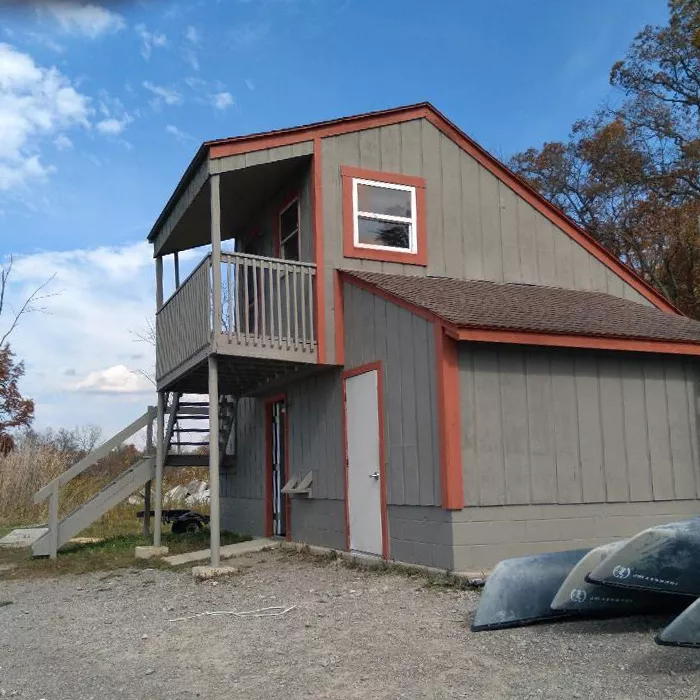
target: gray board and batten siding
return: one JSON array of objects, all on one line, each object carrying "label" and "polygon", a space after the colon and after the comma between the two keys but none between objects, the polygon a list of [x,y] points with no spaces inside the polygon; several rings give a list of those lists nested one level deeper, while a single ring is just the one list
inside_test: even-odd
[{"label": "gray board and batten siding", "polygon": [[265,420],[264,401],[253,398],[239,399],[235,427],[235,458],[229,466],[222,465],[220,477],[221,497],[222,528],[230,531],[262,536],[266,534],[265,529],[265,482],[266,468]]},{"label": "gray board and batten siding", "polygon": [[386,479],[387,504],[400,506],[439,506],[441,502],[438,420],[437,411],[435,345],[433,324],[395,304],[349,283],[344,283],[345,360],[347,369],[353,369],[372,362],[381,361],[383,369]]},{"label": "gray board and batten siding", "polygon": [[[291,532],[295,540],[335,548],[345,548],[344,474],[341,375],[338,369],[329,370],[286,386],[286,417],[288,424],[288,475],[304,476],[309,471],[313,472],[312,498],[293,498],[291,505]],[[265,496],[267,471],[266,466],[265,399],[247,398],[239,400],[236,440],[236,457],[232,466],[223,468],[221,476],[224,526],[230,529],[260,535],[265,534]]]},{"label": "gray board and batten siding", "polygon": [[695,499],[700,496],[697,426],[697,362],[673,356],[464,343],[459,344],[460,397],[462,409],[462,460],[466,506],[553,504],[619,503]]},{"label": "gray board and batten siding", "polygon": [[460,343],[459,363],[465,508],[452,514],[455,569],[490,567],[503,558],[606,543],[616,538],[628,537],[647,527],[699,515],[700,473],[698,442],[698,362],[677,356]]},{"label": "gray board and batten siding", "polygon": [[[333,291],[333,270],[338,268],[355,269],[396,274],[445,276],[454,278],[537,284],[587,291],[599,291],[647,305],[648,301],[610,269],[604,265],[425,119],[418,119],[399,124],[323,138],[321,149],[323,204],[327,351],[331,362],[334,354]],[[422,177],[426,180],[428,267],[343,258],[342,165]]]},{"label": "gray board and batten siding", "polygon": [[434,328],[432,323],[385,299],[346,282],[344,288],[345,368],[352,369],[379,360],[383,371],[387,514],[388,518],[389,558],[447,569],[453,568],[452,537],[452,513],[441,508],[440,465]]}]

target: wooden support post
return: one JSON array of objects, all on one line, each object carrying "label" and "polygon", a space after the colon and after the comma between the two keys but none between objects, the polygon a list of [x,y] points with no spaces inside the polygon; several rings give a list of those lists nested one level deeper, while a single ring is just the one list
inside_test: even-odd
[{"label": "wooden support post", "polygon": [[179,290],[180,284],[180,273],[179,260],[179,256],[178,252],[175,252],[173,257],[174,259],[174,268],[175,288]]},{"label": "wooden support post", "polygon": [[162,505],[163,472],[165,457],[164,432],[165,392],[158,392],[158,399],[156,423],[156,460],[155,479],[153,543],[155,547],[161,547]]},{"label": "wooden support post", "polygon": [[210,538],[211,566],[217,568],[220,564],[220,498],[219,475],[220,464],[219,455],[219,405],[218,368],[216,355],[210,355],[208,359],[209,409],[209,468],[210,502]]},{"label": "wooden support post", "polygon": [[161,256],[157,256],[156,259],[156,311],[160,310],[163,304],[164,295],[163,278],[163,260]]},{"label": "wooden support post", "polygon": [[[144,487],[144,503],[143,533],[144,540],[150,536],[151,506],[151,498],[152,480],[149,480]],[[153,421],[150,421],[147,426],[146,447],[146,453],[152,460],[153,456]],[[155,407],[149,406],[149,411],[152,411]]]},{"label": "wooden support post", "polygon": [[211,256],[213,297],[212,302],[212,323],[214,347],[215,353],[217,340],[222,331],[222,287],[221,264],[221,217],[220,194],[220,176],[218,174],[210,176],[210,203],[211,225],[211,240],[212,252]]},{"label": "wooden support post", "polygon": [[50,549],[50,559],[54,560],[57,558],[58,540],[59,512],[59,486],[58,481],[54,481],[50,497],[49,506],[49,523]]}]

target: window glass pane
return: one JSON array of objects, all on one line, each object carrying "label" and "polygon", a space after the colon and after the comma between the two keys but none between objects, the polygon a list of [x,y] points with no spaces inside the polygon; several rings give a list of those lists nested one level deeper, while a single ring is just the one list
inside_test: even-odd
[{"label": "window glass pane", "polygon": [[358,217],[358,243],[363,244],[374,245],[408,249],[410,248],[410,224],[406,223],[381,221],[377,220]]},{"label": "window glass pane", "polygon": [[283,212],[280,217],[280,228],[281,240],[283,240],[294,231],[298,229],[298,207],[296,202],[295,202]]},{"label": "window glass pane", "polygon": [[362,184],[357,184],[358,198],[358,210],[375,214],[397,216],[411,218],[411,192],[404,190],[398,190]]},{"label": "window glass pane", "polygon": [[299,240],[298,233],[288,239],[282,246],[282,258],[289,260],[299,261]]}]

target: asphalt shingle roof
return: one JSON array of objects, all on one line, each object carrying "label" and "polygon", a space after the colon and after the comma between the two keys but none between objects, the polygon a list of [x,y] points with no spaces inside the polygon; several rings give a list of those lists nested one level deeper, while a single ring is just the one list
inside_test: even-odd
[{"label": "asphalt shingle roof", "polygon": [[601,337],[639,339],[691,343],[700,343],[700,322],[600,292],[579,291],[536,285],[459,280],[450,278],[403,276],[345,270],[346,274],[434,314],[449,323],[461,328],[473,328]]}]

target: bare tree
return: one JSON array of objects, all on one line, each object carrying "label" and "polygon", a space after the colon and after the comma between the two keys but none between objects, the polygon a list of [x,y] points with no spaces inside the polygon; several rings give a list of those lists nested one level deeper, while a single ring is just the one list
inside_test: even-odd
[{"label": "bare tree", "polygon": [[[0,337],[0,348],[4,347],[12,333],[26,314],[46,311],[43,302],[47,299],[58,294],[58,292],[46,292],[55,277],[55,273],[36,287],[25,300],[18,309],[10,312],[9,326]],[[7,301],[10,279],[13,271],[14,259],[11,255],[8,262],[0,268],[0,318],[7,309]]]}]

